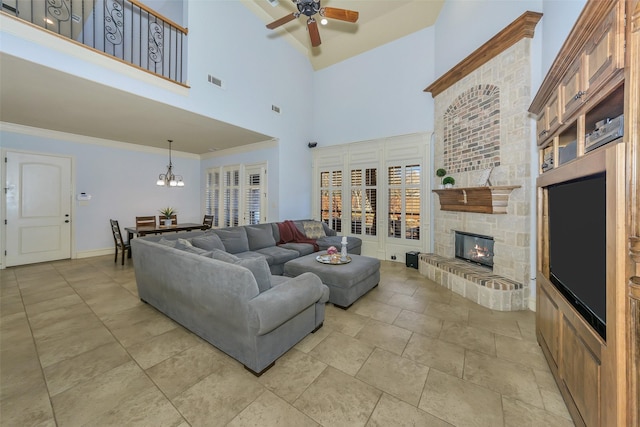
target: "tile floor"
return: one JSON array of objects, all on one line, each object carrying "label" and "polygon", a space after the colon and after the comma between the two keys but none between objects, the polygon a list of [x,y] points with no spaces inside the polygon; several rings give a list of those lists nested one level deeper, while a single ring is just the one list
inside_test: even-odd
[{"label": "tile floor", "polygon": [[382,262],[381,284],[346,311],[327,305],[325,326],[302,341],[277,361],[274,367],[257,379],[235,361],[137,299],[132,262],[114,264],[112,255],[87,259],[60,261],[0,270],[0,426],[250,426],[574,426],[534,337],[534,312],[495,312],[468,301],[439,286],[400,263]]}]

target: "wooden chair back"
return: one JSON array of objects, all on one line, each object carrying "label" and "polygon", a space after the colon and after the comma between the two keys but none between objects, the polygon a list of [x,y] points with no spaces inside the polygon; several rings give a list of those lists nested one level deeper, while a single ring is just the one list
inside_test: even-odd
[{"label": "wooden chair back", "polygon": [[145,226],[157,227],[156,226],[156,217],[154,216],[136,216],[136,227]]},{"label": "wooden chair back", "polygon": [[212,228],[213,224],[214,216],[212,215],[204,215],[203,221],[203,225],[207,227],[208,228]]},{"label": "wooden chair back", "polygon": [[110,219],[110,224],[114,240],[115,246],[115,255],[114,262],[117,262],[118,254],[118,250],[122,251],[122,265],[124,265],[125,253],[129,253],[128,254],[129,259],[131,256],[130,244],[124,241],[119,225],[117,220]]}]

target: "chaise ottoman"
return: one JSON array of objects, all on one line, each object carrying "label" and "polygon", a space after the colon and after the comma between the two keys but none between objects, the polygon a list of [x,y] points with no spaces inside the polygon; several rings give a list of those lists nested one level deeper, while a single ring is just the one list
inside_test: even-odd
[{"label": "chaise ottoman", "polygon": [[350,263],[337,265],[318,262],[316,258],[320,253],[314,253],[288,261],[284,265],[284,276],[295,277],[306,272],[311,272],[319,276],[322,282],[330,288],[329,301],[340,308],[346,309],[350,306],[359,298],[377,285],[380,278],[380,261],[375,258],[357,255],[349,254],[352,260]]}]

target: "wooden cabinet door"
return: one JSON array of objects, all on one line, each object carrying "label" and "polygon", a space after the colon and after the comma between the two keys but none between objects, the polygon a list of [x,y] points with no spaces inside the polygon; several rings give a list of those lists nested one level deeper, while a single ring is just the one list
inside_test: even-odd
[{"label": "wooden cabinet door", "polygon": [[569,321],[567,317],[563,317],[561,334],[563,338],[561,355],[560,375],[568,390],[586,426],[599,426],[600,422],[601,360],[586,344],[584,338]]},{"label": "wooden cabinet door", "polygon": [[586,76],[586,86],[585,90],[590,94],[595,93],[602,84],[606,82],[615,71],[624,67],[623,34],[619,27],[620,17],[622,13],[623,2],[618,2],[606,16],[592,38],[587,44],[585,50],[584,72]]},{"label": "wooden cabinet door", "polygon": [[539,286],[539,298],[537,310],[537,317],[538,329],[551,355],[556,366],[558,365],[558,355],[559,333],[558,325],[560,321],[560,314],[557,306],[544,287]]},{"label": "wooden cabinet door", "polygon": [[629,298],[630,310],[630,333],[629,364],[630,370],[629,383],[629,400],[630,404],[629,419],[630,425],[640,425],[640,367],[637,365],[640,360],[640,300],[633,297],[633,296],[640,297],[640,286],[631,289],[632,297]]},{"label": "wooden cabinet door", "polygon": [[561,82],[560,86],[561,108],[561,115],[564,120],[566,120],[584,103],[585,87],[584,78],[582,70],[582,56],[579,56],[573,63],[568,70],[566,76]]},{"label": "wooden cabinet door", "polygon": [[560,113],[560,109],[558,93],[557,90],[550,99],[550,100],[546,108],[549,134],[554,134],[555,130],[559,128],[562,123]]},{"label": "wooden cabinet door", "polygon": [[536,123],[537,139],[537,144],[541,145],[549,139],[553,133],[562,123],[560,117],[560,111],[558,91],[555,91],[548,103],[539,115]]},{"label": "wooden cabinet door", "polygon": [[542,145],[549,135],[548,121],[547,119],[546,108],[545,107],[541,113],[538,116],[536,123],[537,144]]}]

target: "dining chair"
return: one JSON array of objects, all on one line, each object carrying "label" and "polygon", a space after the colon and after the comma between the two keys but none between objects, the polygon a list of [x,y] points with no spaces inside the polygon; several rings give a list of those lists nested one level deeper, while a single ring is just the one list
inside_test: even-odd
[{"label": "dining chair", "polygon": [[213,224],[214,216],[212,215],[204,215],[203,222],[203,226],[205,226],[207,228],[212,228]]},{"label": "dining chair", "polygon": [[178,224],[177,220],[177,216],[178,215],[174,214],[170,216],[170,218],[172,221],[172,225],[176,225]]},{"label": "dining chair", "polygon": [[136,227],[145,226],[150,226],[155,228],[156,226],[156,216],[136,216]]},{"label": "dining chair", "polygon": [[110,223],[115,245],[115,255],[114,262],[117,262],[118,255],[118,251],[121,250],[122,252],[122,265],[124,265],[125,253],[128,253],[128,258],[131,258],[131,247],[129,242],[125,242],[122,236],[118,221],[116,220],[110,219]]}]

